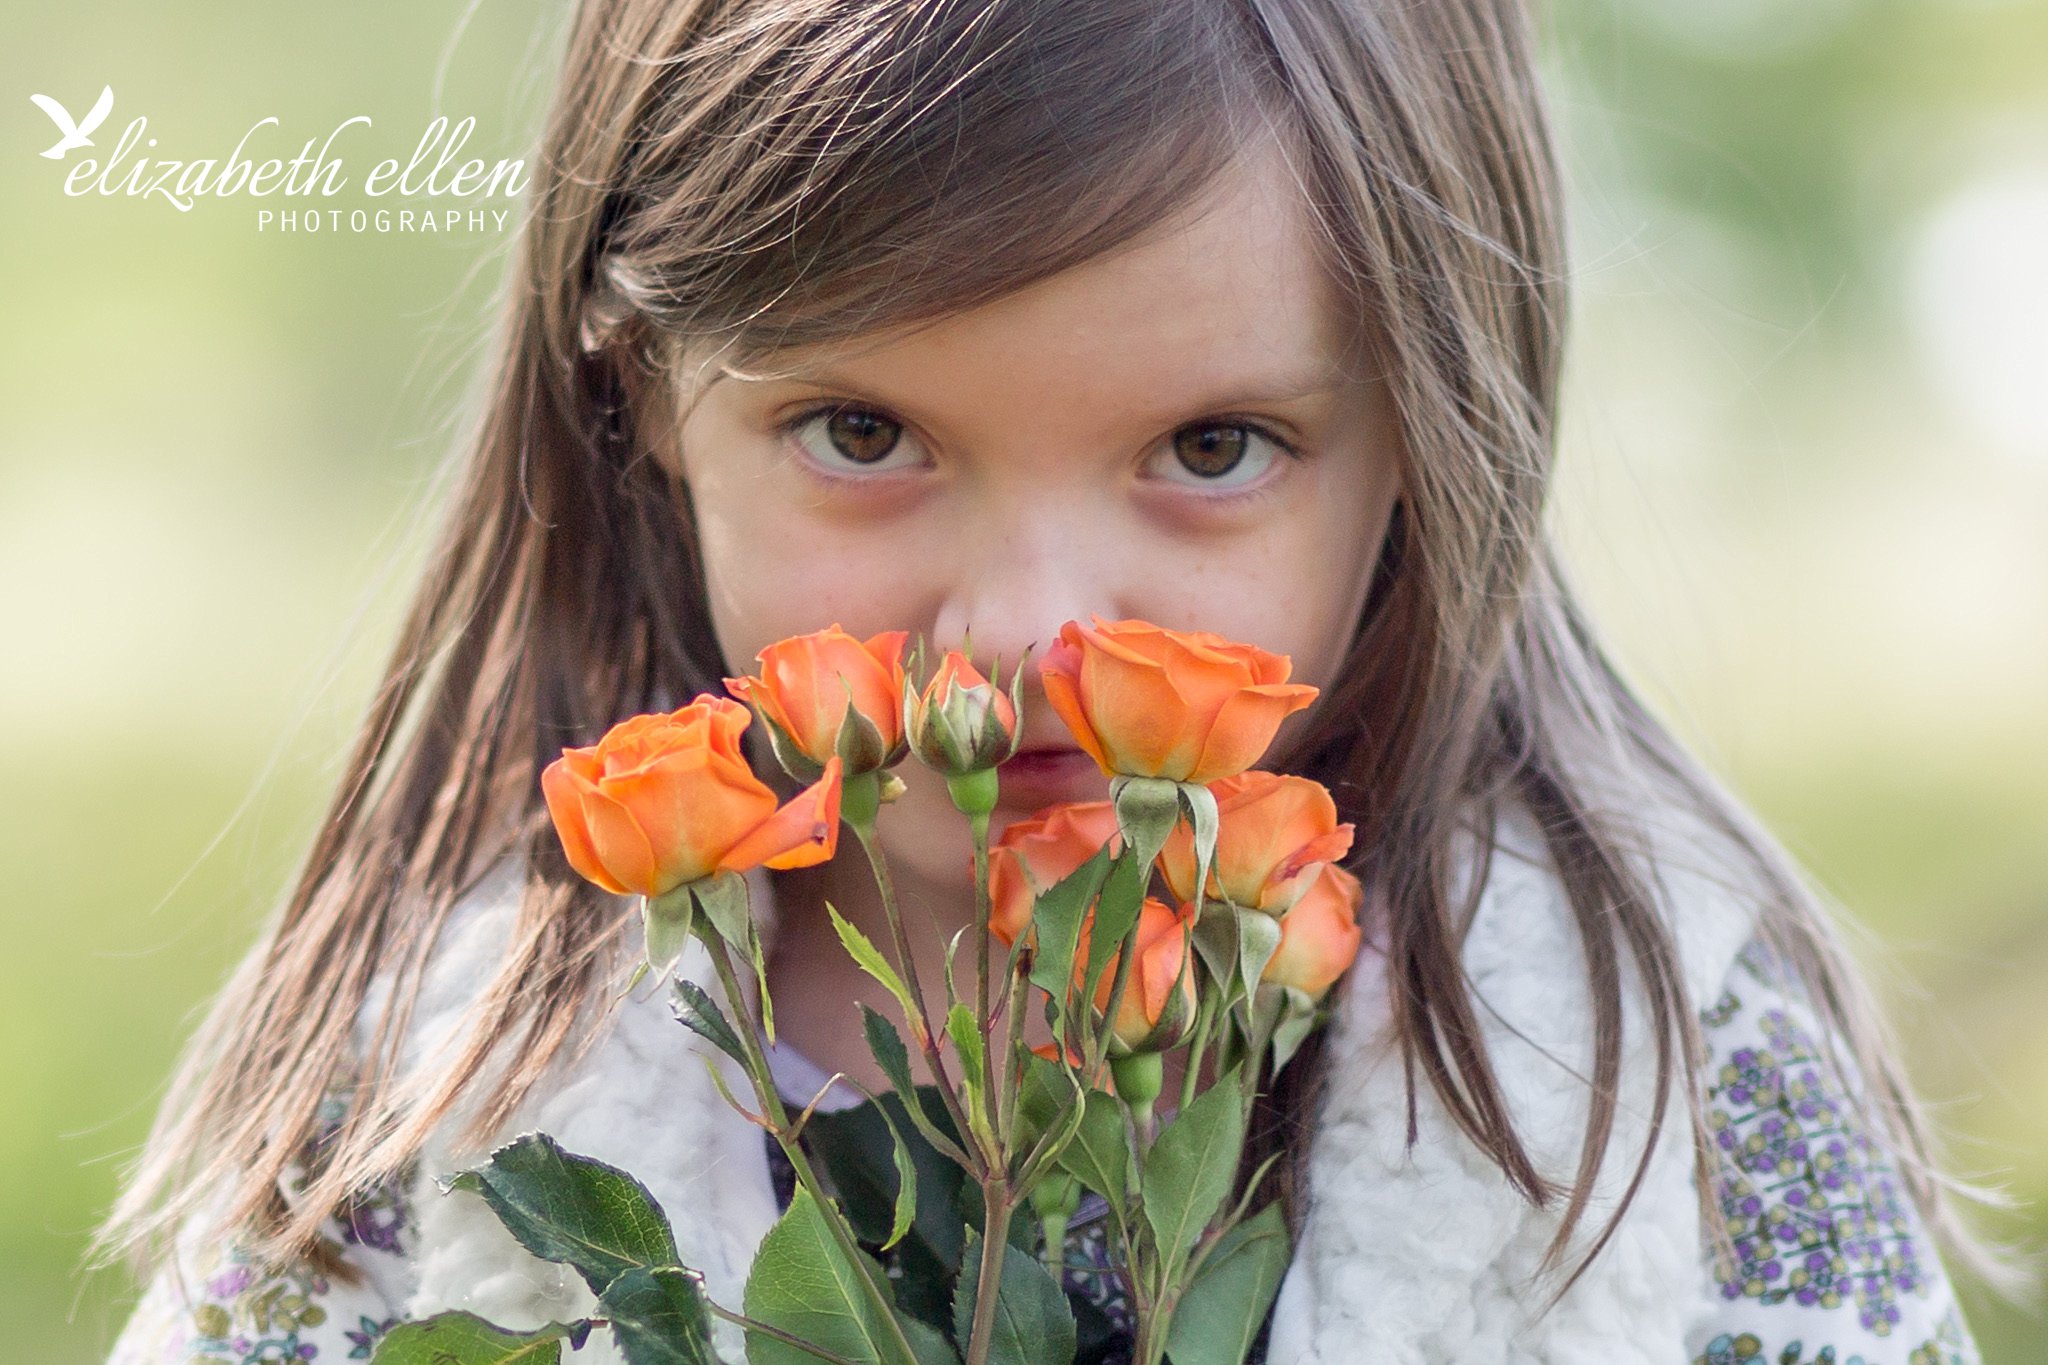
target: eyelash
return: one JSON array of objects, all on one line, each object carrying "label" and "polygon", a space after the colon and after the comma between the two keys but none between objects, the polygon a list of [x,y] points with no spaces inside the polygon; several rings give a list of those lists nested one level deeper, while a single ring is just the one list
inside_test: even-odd
[{"label": "eyelash", "polygon": [[[1301,448],[1264,423],[1252,418],[1223,414],[1184,425],[1176,431],[1214,427],[1240,427],[1271,442],[1289,459],[1303,459]],[[888,418],[886,411],[871,405],[841,401],[815,403],[778,424],[776,430],[780,439],[791,440],[798,429],[815,418],[843,411],[865,413]],[[1269,478],[1248,487],[1227,492],[1198,494],[1207,501],[1223,506],[1248,505],[1273,492],[1273,480]],[[814,460],[809,462],[811,474],[827,483],[848,488],[870,484],[873,477],[842,474],[825,468]]]}]

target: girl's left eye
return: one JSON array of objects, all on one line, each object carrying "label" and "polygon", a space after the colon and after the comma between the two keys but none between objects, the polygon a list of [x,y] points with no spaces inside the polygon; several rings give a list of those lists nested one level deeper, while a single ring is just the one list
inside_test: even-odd
[{"label": "girl's left eye", "polygon": [[793,441],[828,478],[860,478],[854,470],[887,472],[916,467],[922,460],[894,458],[905,451],[919,455],[914,439],[907,440],[903,425],[879,410],[844,402],[812,407],[779,425],[786,439]]},{"label": "girl's left eye", "polygon": [[1299,455],[1294,446],[1260,424],[1242,419],[1220,419],[1193,424],[1174,432],[1165,462],[1166,481],[1218,494],[1230,494],[1251,489],[1282,459]]}]

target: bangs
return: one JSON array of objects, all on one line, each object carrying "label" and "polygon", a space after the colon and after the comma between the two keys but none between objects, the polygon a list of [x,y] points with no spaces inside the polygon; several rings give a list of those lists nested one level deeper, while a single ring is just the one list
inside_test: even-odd
[{"label": "bangs", "polygon": [[[824,345],[962,312],[1116,249],[1194,203],[1256,136],[1274,131],[1261,112],[1271,60],[1252,20],[1240,7],[1206,0],[1095,0],[1077,5],[870,2],[807,4],[692,52],[671,88],[725,87],[716,104],[648,132],[620,182],[641,185],[639,205],[615,208],[617,228],[597,265],[598,285],[689,347],[710,346],[762,376],[754,366],[781,349]],[[729,63],[720,83],[708,68]]]}]

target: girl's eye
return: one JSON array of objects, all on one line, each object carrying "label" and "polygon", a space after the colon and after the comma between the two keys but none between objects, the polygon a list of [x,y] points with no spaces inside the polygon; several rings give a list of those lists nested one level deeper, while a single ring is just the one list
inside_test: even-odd
[{"label": "girl's eye", "polygon": [[916,449],[904,440],[904,425],[874,409],[842,403],[812,408],[781,425],[783,432],[829,475],[841,475],[850,468],[887,471],[916,466],[917,460],[891,460],[899,451]]},{"label": "girl's eye", "polygon": [[1219,420],[1187,426],[1174,433],[1168,480],[1182,485],[1221,492],[1235,492],[1259,481],[1280,458],[1297,453],[1290,444],[1260,425],[1243,420]]}]

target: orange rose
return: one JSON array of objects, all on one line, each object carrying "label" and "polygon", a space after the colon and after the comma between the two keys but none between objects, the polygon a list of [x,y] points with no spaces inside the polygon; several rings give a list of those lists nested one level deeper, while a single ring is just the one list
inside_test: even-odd
[{"label": "orange rose", "polygon": [[1014,701],[979,672],[966,654],[949,649],[923,691],[909,694],[905,700],[906,735],[921,762],[948,776],[991,770],[1015,751],[1020,735]]},{"label": "orange rose", "polygon": [[1069,620],[1039,664],[1048,702],[1104,772],[1204,784],[1248,769],[1268,749],[1282,720],[1310,703],[1319,689],[1289,682],[1290,659],[1207,632],[1177,632],[1139,620],[1107,622],[1096,616],[1091,629]]},{"label": "orange rose", "polygon": [[[1156,898],[1147,898],[1141,907],[1135,949],[1137,953],[1111,1026],[1111,1053],[1159,1052],[1178,1044],[1193,1023],[1198,1001],[1190,945],[1195,919],[1191,903],[1176,910]],[[1094,912],[1091,908],[1083,922],[1076,953],[1074,986],[1081,985],[1086,967]],[[1107,1009],[1121,950],[1111,955],[1094,994],[1096,1010]]]},{"label": "orange rose", "polygon": [[839,824],[841,765],[831,758],[819,780],[778,809],[775,793],[754,775],[741,752],[740,737],[752,719],[746,708],[724,698],[703,694],[675,712],[636,715],[612,727],[594,746],[566,749],[540,776],[544,796],[570,865],[584,877],[612,893],[658,897],[680,885],[725,871],[742,872],[754,867],[793,868],[825,862],[834,856]]},{"label": "orange rose", "polygon": [[1299,989],[1313,999],[1320,999],[1356,958],[1363,936],[1358,919],[1363,889],[1357,877],[1340,866],[1326,863],[1295,905],[1280,918],[1281,941],[1261,976],[1262,982]]},{"label": "orange rose", "polygon": [[[842,758],[848,776],[887,767],[903,756],[902,700],[905,678],[901,655],[908,636],[904,631],[885,631],[863,642],[846,633],[836,623],[824,630],[778,641],[757,654],[761,676],[724,679],[731,694],[756,707],[771,726],[780,761],[794,772],[808,777],[834,753]],[[866,723],[841,732],[850,708]]]},{"label": "orange rose", "polygon": [[1036,897],[1078,869],[1107,844],[1114,854],[1122,848],[1113,804],[1106,801],[1056,804],[1007,826],[989,851],[990,932],[1008,948],[1031,923]]},{"label": "orange rose", "polygon": [[[1352,845],[1353,825],[1338,822],[1335,804],[1326,788],[1309,778],[1251,770],[1211,783],[1218,810],[1217,841],[1204,898],[1228,897],[1236,906],[1276,915],[1284,914],[1313,881],[1318,866],[1342,858]],[[1192,830],[1182,823],[1168,837],[1157,863],[1176,898],[1193,900],[1197,863]]]}]

